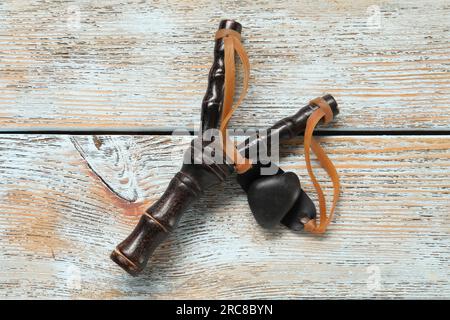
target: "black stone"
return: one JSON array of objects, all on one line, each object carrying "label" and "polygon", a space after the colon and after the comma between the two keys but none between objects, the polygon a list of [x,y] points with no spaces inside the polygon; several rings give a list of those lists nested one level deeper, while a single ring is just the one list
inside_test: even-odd
[{"label": "black stone", "polygon": [[278,224],[293,206],[299,197],[301,192],[299,177],[294,173],[290,172],[286,172],[281,174],[277,174],[272,176],[263,176],[252,183],[248,190],[248,201],[252,212],[257,222],[264,228],[271,228]]}]

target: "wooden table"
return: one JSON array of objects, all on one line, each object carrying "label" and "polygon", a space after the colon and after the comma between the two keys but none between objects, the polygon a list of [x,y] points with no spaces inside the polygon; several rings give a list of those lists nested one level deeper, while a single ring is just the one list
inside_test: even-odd
[{"label": "wooden table", "polygon": [[[163,3],[144,1],[44,1],[4,0],[0,4],[0,298],[312,298],[450,298],[450,125],[450,8],[447,1],[261,1],[215,2],[201,0]],[[319,138],[335,162],[342,179],[342,198],[334,222],[325,238],[295,233],[280,227],[269,232],[255,224],[244,195],[232,178],[203,197],[185,216],[177,230],[155,254],[147,270],[138,278],[129,277],[109,259],[109,253],[134,227],[141,209],[158,198],[179,166],[182,153],[192,137],[170,135],[175,128],[193,129],[198,125],[200,105],[212,59],[213,35],[221,18],[234,18],[244,25],[243,37],[252,65],[251,87],[248,97],[232,119],[231,128],[263,128],[298,109],[310,99],[327,92],[336,96],[342,112],[330,127],[319,129]],[[299,174],[305,190],[313,192],[304,165],[301,137],[284,145],[280,165]],[[320,180],[330,187],[325,176],[317,170]]]}]

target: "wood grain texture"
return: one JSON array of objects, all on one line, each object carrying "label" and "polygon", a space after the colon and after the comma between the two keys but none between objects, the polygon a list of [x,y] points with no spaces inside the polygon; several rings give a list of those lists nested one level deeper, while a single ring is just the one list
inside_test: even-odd
[{"label": "wood grain texture", "polygon": [[[189,137],[153,136],[107,136],[1,135],[0,140],[0,282],[0,297],[55,298],[289,298],[334,297],[357,298],[367,297],[428,298],[450,298],[450,225],[450,180],[448,175],[450,164],[450,138],[446,136],[326,137],[320,139],[334,161],[342,178],[342,200],[339,205],[336,218],[325,238],[293,233],[281,227],[269,232],[257,226],[247,206],[245,195],[238,187],[233,178],[214,190],[208,191],[202,200],[191,209],[168,242],[157,250],[149,267],[140,278],[131,278],[109,260],[109,253],[132,229],[141,210],[161,195],[171,177],[179,168],[182,152],[189,142]],[[283,146],[281,168],[299,173],[305,191],[312,190],[306,175],[300,139]],[[317,170],[320,181],[326,182],[325,176]],[[373,285],[378,277],[380,286]]]},{"label": "wood grain texture", "polygon": [[333,124],[335,129],[448,129],[450,116],[450,55],[448,37],[450,30],[450,8],[447,0],[343,1],[219,1],[98,1],[82,0],[76,1],[5,0],[0,3],[0,130],[87,130],[103,129],[126,130],[170,130],[176,127],[194,128],[198,125],[201,100],[206,89],[207,74],[212,61],[214,32],[221,18],[234,18],[244,24],[243,37],[252,65],[251,88],[247,99],[231,122],[232,127],[264,127],[271,124],[273,118],[280,118],[292,113],[311,99],[326,92],[334,95],[342,108],[340,121]]}]

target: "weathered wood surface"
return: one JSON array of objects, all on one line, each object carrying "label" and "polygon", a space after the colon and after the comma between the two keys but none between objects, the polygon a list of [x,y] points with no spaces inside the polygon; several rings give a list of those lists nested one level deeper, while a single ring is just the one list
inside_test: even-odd
[{"label": "weathered wood surface", "polygon": [[309,100],[326,92],[334,94],[342,107],[341,121],[334,123],[334,129],[447,129],[450,118],[450,53],[449,49],[450,9],[447,0],[405,1],[294,1],[167,1],[161,2],[139,1],[45,1],[3,0],[0,4],[0,130],[58,129],[65,130],[98,129],[131,130],[168,130],[180,126],[192,129],[198,125],[200,103],[206,87],[207,74],[212,61],[213,34],[221,18],[234,18],[244,25],[243,37],[252,63],[251,88],[247,99],[232,121],[234,127],[265,127],[275,119],[293,112]]},{"label": "weathered wood surface", "polygon": [[[448,174],[450,165],[450,140],[449,136],[344,137],[326,137],[321,139],[342,176],[342,197],[335,220],[326,239],[291,232],[281,227],[271,232],[257,226],[247,206],[245,197],[233,179],[205,195],[203,200],[190,210],[168,242],[157,250],[150,266],[140,278],[131,278],[109,260],[109,251],[133,229],[140,209],[161,195],[172,175],[178,170],[182,151],[189,141],[189,137],[153,136],[100,136],[2,135],[0,139],[0,271],[0,297],[69,298],[262,298],[351,297],[450,298],[450,226],[450,183]],[[285,146],[281,166],[299,174],[306,190],[312,190],[306,174],[300,140]],[[318,170],[320,180],[325,181],[325,176]]]}]

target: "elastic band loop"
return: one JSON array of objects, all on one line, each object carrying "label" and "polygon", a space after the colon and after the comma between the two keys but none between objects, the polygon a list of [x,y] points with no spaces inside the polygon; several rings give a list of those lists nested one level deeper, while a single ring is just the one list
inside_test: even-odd
[{"label": "elastic band loop", "polygon": [[[247,93],[250,74],[250,64],[247,53],[242,45],[240,33],[234,30],[228,29],[221,29],[216,32],[215,39],[223,39],[224,43],[224,57],[225,73],[224,98],[221,122],[220,127],[220,131],[222,135],[222,142],[225,146],[224,149],[226,154],[233,162],[237,172],[242,173],[251,168],[251,161],[242,156],[238,151],[235,144],[230,141],[226,131],[228,124],[234,112],[241,104]],[[235,75],[236,71],[235,62],[235,52],[237,53],[242,63],[244,72],[243,87],[237,102],[233,105],[235,90]]]},{"label": "elastic band loop", "polygon": [[327,124],[333,120],[333,113],[330,106],[327,102],[326,100],[321,97],[319,97],[310,101],[309,104],[312,105],[318,106],[324,113],[325,114],[324,119],[324,124]]},{"label": "elastic band loop", "polygon": [[230,35],[236,38],[240,41],[241,39],[241,34],[238,32],[234,30],[230,29],[220,29],[216,32],[215,36],[215,40],[218,40],[228,35]]},{"label": "elastic band loop", "polygon": [[[304,226],[304,230],[317,234],[324,233],[331,222],[333,218],[336,206],[339,198],[340,188],[340,183],[338,174],[336,168],[323,149],[313,137],[313,132],[318,123],[323,119],[325,123],[331,121],[333,114],[330,105],[322,98],[316,98],[309,103],[319,106],[319,109],[315,110],[308,119],[304,135],[305,160],[308,173],[318,196],[320,213],[319,220],[319,225],[316,224],[316,220],[309,220]],[[312,170],[310,155],[310,150],[311,148],[316,155],[322,168],[327,172],[333,184],[333,199],[331,208],[329,213],[327,216],[326,203],[324,193]]]}]

